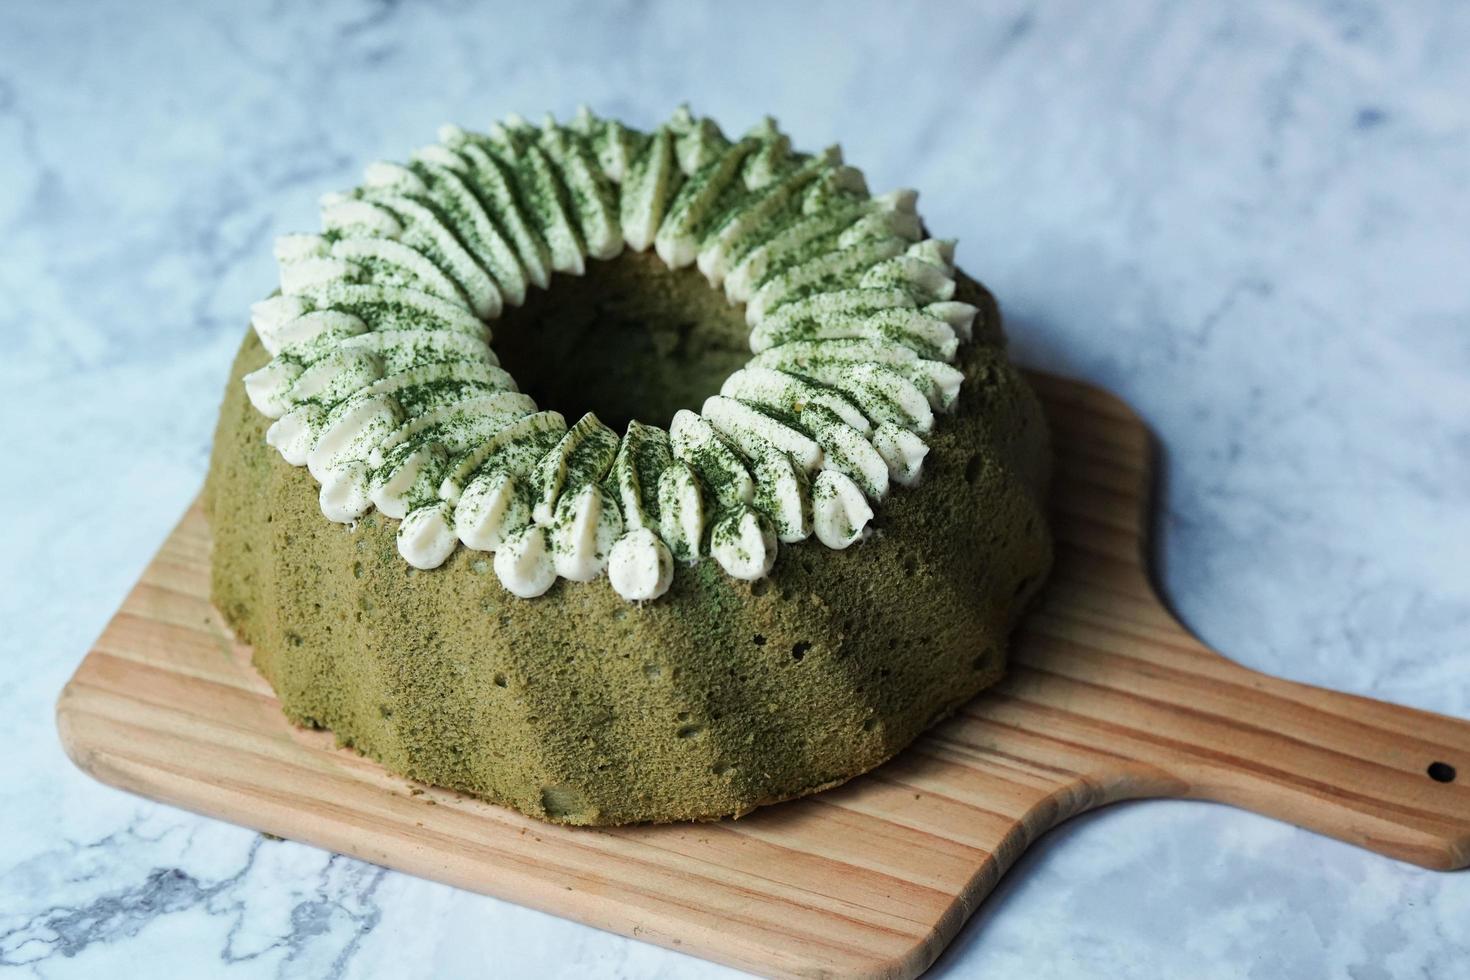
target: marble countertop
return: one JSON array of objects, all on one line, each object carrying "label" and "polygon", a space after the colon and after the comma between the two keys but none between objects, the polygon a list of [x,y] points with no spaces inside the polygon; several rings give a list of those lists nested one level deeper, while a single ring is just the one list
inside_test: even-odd
[{"label": "marble countertop", "polygon": [[[770,111],[808,148],[839,140],[876,189],[917,185],[934,232],[960,238],[960,262],[1000,294],[1021,361],[1103,384],[1128,399],[1156,428],[1166,459],[1156,559],[1168,598],[1202,638],[1244,663],[1277,675],[1470,717],[1470,58],[1470,7],[1455,2],[993,3],[981,6],[741,5],[362,3],[11,3],[0,5],[0,426],[5,442],[0,563],[0,967],[44,978],[148,975],[256,977],[703,977],[735,974],[678,954],[147,802],[91,782],[63,757],[51,720],[55,695],[202,479],[220,386],[250,303],[273,286],[272,236],[314,227],[317,194],[352,183],[364,162],[428,142],[440,121],[483,123],[508,112],[568,114],[579,101],[646,125],[684,99],[738,130]],[[1108,807],[1046,836],[1004,881],[933,970],[938,977],[1457,977],[1470,970],[1470,875],[1429,873],[1245,813],[1203,803],[1145,802]]]}]

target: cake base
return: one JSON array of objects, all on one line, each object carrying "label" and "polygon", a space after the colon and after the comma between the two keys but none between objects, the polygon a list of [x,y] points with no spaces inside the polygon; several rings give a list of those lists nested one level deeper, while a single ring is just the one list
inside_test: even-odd
[{"label": "cake base", "polygon": [[[351,527],[331,523],[320,514],[316,485],[306,470],[287,465],[264,441],[267,421],[248,402],[239,378],[269,357],[249,333],[231,370],[204,500],[214,531],[213,597],[295,723],[334,731],[338,741],[413,779],[466,792],[547,820],[596,825],[720,818],[831,786],[877,766],[1001,675],[1007,641],[1018,614],[1046,577],[1052,550],[1042,506],[1050,461],[1040,404],[1005,356],[993,299],[963,277],[959,297],[981,306],[980,335],[960,356],[967,379],[957,409],[936,427],[919,487],[895,490],[879,510],[870,539],[838,552],[811,540],[783,547],[771,576],[753,583],[732,579],[712,560],[678,568],[669,594],[640,606],[618,597],[605,578],[585,584],[560,580],[542,597],[521,600],[500,587],[489,554],[460,548],[443,567],[425,572],[410,567],[395,550],[396,522],[372,513]],[[631,252],[611,273],[646,278],[657,259]],[[725,301],[700,283],[666,305]],[[577,322],[577,295],[552,308]],[[624,293],[651,294],[642,278]],[[719,322],[712,312],[697,310],[700,322]],[[593,278],[590,295],[609,295]]]}]

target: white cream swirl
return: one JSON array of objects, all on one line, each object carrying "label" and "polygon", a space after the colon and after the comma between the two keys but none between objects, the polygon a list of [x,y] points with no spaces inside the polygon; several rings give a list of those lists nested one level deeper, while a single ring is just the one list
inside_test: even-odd
[{"label": "white cream swirl", "polygon": [[[584,583],[606,574],[617,594],[631,601],[655,600],[672,588],[676,563],[712,558],[732,577],[750,580],[770,573],[781,545],[815,538],[840,549],[863,539],[876,507],[893,489],[919,483],[930,434],[960,397],[965,375],[952,364],[979,311],[954,297],[953,242],[925,238],[912,190],[873,197],[836,147],[804,156],[769,118],[737,140],[683,108],[650,134],[582,110],[569,126],[510,118],[480,134],[449,125],[405,164],[373,163],[359,187],[322,197],[320,233],[282,236],[275,248],[281,290],[252,308],[252,325],[272,360],[243,379],[250,402],[271,421],[266,441],[318,480],[324,516],[351,523],[373,507],[398,524],[397,549],[415,568],[437,568],[459,547],[495,552],[494,568],[504,588],[521,597],[541,595],[561,578]],[[695,264],[708,282],[745,306],[753,357],[698,409],[678,412],[668,431],[634,422],[622,437],[588,414],[571,425],[521,392],[493,354],[489,322],[561,273],[582,274],[588,259],[611,259],[625,247],[654,250],[671,269]]]}]

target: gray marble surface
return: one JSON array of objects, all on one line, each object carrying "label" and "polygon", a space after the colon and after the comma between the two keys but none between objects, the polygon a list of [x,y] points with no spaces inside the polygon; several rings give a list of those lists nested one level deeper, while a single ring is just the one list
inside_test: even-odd
[{"label": "gray marble surface", "polygon": [[[403,155],[448,119],[477,125],[510,111],[569,113],[579,101],[647,125],[683,99],[739,130],[771,111],[809,148],[839,139],[876,188],[916,185],[935,233],[961,238],[960,261],[1001,295],[1022,361],[1110,386],[1156,427],[1167,461],[1157,556],[1162,584],[1183,618],[1209,642],[1249,665],[1288,677],[1470,717],[1470,6],[1458,2],[998,3],[983,6],[521,3],[495,9],[457,4],[68,3],[12,0],[0,6],[0,499],[0,967],[39,977],[731,976],[721,967],[146,802],[90,782],[64,759],[51,722],[54,696],[201,481],[220,387],[249,303],[273,286],[272,236],[314,227],[317,194],[351,183],[366,160]],[[1124,804],[1078,820],[1041,841],[979,911],[934,972],[941,977],[1470,977],[1470,876],[1428,873],[1241,812],[1199,803]]]}]

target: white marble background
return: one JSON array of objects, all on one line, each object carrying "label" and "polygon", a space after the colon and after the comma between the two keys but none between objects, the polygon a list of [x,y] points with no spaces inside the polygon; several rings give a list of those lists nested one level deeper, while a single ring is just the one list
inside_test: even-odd
[{"label": "white marble background", "polygon": [[[839,139],[878,189],[915,184],[935,232],[961,238],[960,261],[1000,293],[1022,361],[1108,385],[1154,424],[1168,456],[1158,560],[1169,598],[1202,637],[1243,662],[1281,675],[1470,717],[1470,5],[1447,2],[997,3],[982,5],[515,3],[496,9],[459,4],[74,3],[10,0],[0,6],[0,433],[0,967],[39,977],[177,977],[730,976],[726,970],[539,914],[147,803],[91,782],[63,759],[50,717],[56,692],[201,481],[221,382],[251,301],[272,287],[271,237],[314,226],[317,194],[352,183],[362,164],[428,142],[440,121],[480,124],[508,111],[569,113],[579,101],[647,125],[685,99],[739,131],[769,110],[809,148]],[[1206,804],[1148,802],[1111,807],[1048,836],[1006,880],[933,971],[940,977],[1463,977],[1470,974],[1470,876],[1428,873],[1253,816]]]}]

